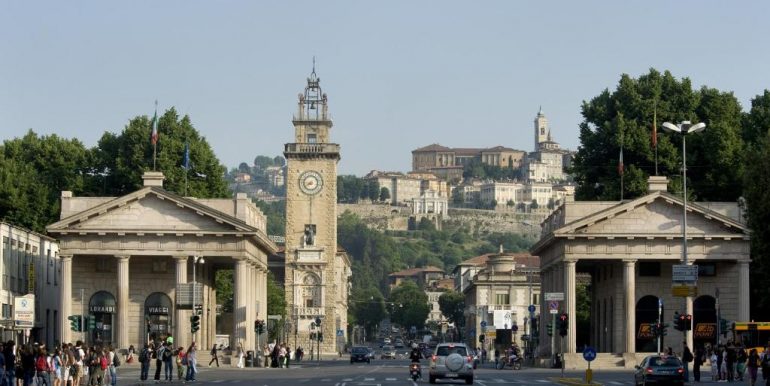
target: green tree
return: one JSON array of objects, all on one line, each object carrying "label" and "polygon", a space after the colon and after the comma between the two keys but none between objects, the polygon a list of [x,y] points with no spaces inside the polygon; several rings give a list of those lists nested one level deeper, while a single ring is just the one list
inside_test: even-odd
[{"label": "green tree", "polygon": [[[655,174],[655,154],[651,139],[653,119],[656,112],[658,125],[665,121],[676,123],[682,121],[705,122],[709,125],[706,132],[688,136],[688,184],[695,198],[714,201],[728,201],[736,199],[740,191],[742,174],[741,149],[740,105],[732,94],[705,87],[694,91],[688,78],[677,80],[668,72],[661,74],[653,69],[636,79],[624,74],[613,92],[606,90],[582,105],[583,120],[580,125],[580,146],[571,170],[577,184],[576,198],[583,200],[617,200],[620,196],[620,179],[617,169],[619,153],[622,144],[626,169],[624,177],[624,197],[630,199],[647,193],[647,176]],[[667,175],[672,181],[670,189],[681,187],[681,136],[659,131],[657,145],[659,175]]]},{"label": "green tree", "polygon": [[215,281],[217,304],[222,306],[222,312],[225,313],[233,312],[233,285],[234,281],[232,269],[221,269],[216,271],[215,277]]},{"label": "green tree", "polygon": [[389,299],[390,304],[393,308],[391,312],[391,320],[405,328],[410,328],[413,326],[419,329],[423,327],[430,311],[429,308],[427,295],[413,282],[407,280],[403,282],[391,292]]},{"label": "green tree", "polygon": [[458,327],[458,331],[462,331],[464,326],[465,319],[464,318],[465,303],[463,294],[455,291],[449,291],[440,295],[438,302],[440,310],[450,323],[454,323]]},{"label": "green tree", "polygon": [[267,223],[266,225],[267,229],[266,235],[270,235],[285,236],[285,202],[274,201],[269,203],[254,198],[253,201],[260,209],[266,217]]},{"label": "green tree", "polygon": [[[275,165],[276,160],[273,158],[267,156],[261,155],[257,155],[254,160],[254,164],[255,168],[259,170],[263,170],[267,168],[268,167]],[[277,156],[276,158],[280,157],[281,156]]]},{"label": "green tree", "polygon": [[752,108],[745,120],[753,127],[747,130],[753,142],[749,144],[745,163],[746,169],[744,180],[745,207],[748,225],[751,230],[751,253],[752,257],[751,278],[751,297],[753,306],[751,310],[751,318],[755,320],[768,320],[770,316],[770,288],[763,284],[770,273],[770,227],[766,224],[770,223],[770,171],[770,121],[767,108],[770,104],[770,93],[766,92],[762,95],[756,97],[752,102]]},{"label": "green tree", "polygon": [[352,296],[350,301],[352,310],[357,324],[365,327],[368,336],[374,336],[376,327],[387,315],[384,299],[383,295],[377,287],[370,283],[370,286],[363,289],[355,291]]},{"label": "green tree", "polygon": [[268,315],[280,315],[285,318],[286,314],[286,302],[284,288],[276,280],[272,272],[268,272],[267,279],[267,311]]},{"label": "green tree", "polygon": [[[160,117],[158,126],[159,138],[157,145],[157,170],[162,171],[165,177],[164,189],[180,194],[202,198],[222,198],[231,196],[224,178],[226,169],[217,159],[208,143],[193,126],[189,116],[179,117],[175,109],[171,108]],[[108,132],[101,137],[95,150],[96,166],[95,170],[107,171],[107,195],[119,196],[138,190],[142,185],[141,174],[153,168],[153,148],[149,141],[152,124],[151,119],[146,116],[140,116],[130,120],[120,135]],[[182,167],[185,143],[189,144],[191,167],[187,172]]]},{"label": "green tree", "polygon": [[384,202],[385,202],[389,201],[391,197],[389,191],[390,190],[386,187],[382,187],[380,188],[379,201]]}]

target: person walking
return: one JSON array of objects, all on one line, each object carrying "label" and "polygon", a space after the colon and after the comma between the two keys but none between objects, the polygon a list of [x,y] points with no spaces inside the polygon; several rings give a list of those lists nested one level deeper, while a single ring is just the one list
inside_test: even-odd
[{"label": "person walking", "polygon": [[243,368],[244,366],[244,355],[243,348],[240,342],[239,341],[237,348],[237,358],[238,358],[236,367],[239,368]]},{"label": "person walking", "polygon": [[187,359],[183,347],[179,347],[175,356],[176,360],[178,380],[183,381],[186,377],[186,373]]},{"label": "person walking", "polygon": [[693,378],[695,382],[700,382],[701,374],[701,367],[704,361],[704,352],[702,346],[698,346],[695,350],[694,356],[693,367]]},{"label": "person walking", "polygon": [[148,379],[148,375],[151,361],[151,350],[150,345],[146,343],[143,348],[140,352],[138,358],[141,367],[140,374],[140,381],[144,382]]},{"label": "person walking", "polygon": [[761,362],[758,354],[757,353],[756,349],[751,349],[747,357],[747,361],[746,366],[748,370],[749,378],[749,386],[755,386],[757,378],[758,370],[761,365]]},{"label": "person walking", "polygon": [[163,354],[164,346],[156,342],[156,348],[153,356],[155,359],[155,373],[154,377],[155,383],[159,383],[161,375],[163,364]]},{"label": "person walking", "polygon": [[51,362],[53,382],[53,386],[67,386],[62,384],[62,378],[63,366],[61,350],[56,348],[52,357],[51,358]]},{"label": "person walking", "polygon": [[35,367],[37,383],[37,386],[51,386],[50,379],[50,368],[47,354],[44,349],[40,349],[35,359]]},{"label": "person walking", "polygon": [[737,357],[736,352],[734,347],[728,347],[726,355],[726,362],[727,378],[728,382],[733,382],[735,378],[735,365]]},{"label": "person walking", "polygon": [[14,349],[15,343],[13,340],[9,340],[4,347],[3,354],[5,362],[5,385],[10,386],[15,386],[15,369],[16,357]]},{"label": "person walking", "polygon": [[292,353],[291,349],[287,344],[286,349],[286,354],[285,358],[286,368],[289,368],[290,363],[292,355]]},{"label": "person walking", "polygon": [[270,353],[271,353],[268,345],[266,343],[263,348],[264,368],[268,368],[269,364]]},{"label": "person walking", "polygon": [[0,386],[5,386],[7,385],[7,381],[5,371],[6,368],[5,364],[4,345],[1,341],[0,344]]},{"label": "person walking", "polygon": [[186,354],[187,360],[187,374],[186,381],[194,381],[197,373],[197,354],[196,343],[192,342],[188,349]]},{"label": "person walking", "polygon": [[746,364],[748,359],[746,350],[742,346],[738,351],[736,357],[736,375],[739,381],[743,382],[746,369]]},{"label": "person walking", "polygon": [[684,373],[683,378],[685,383],[689,382],[689,363],[693,361],[693,355],[686,343],[687,342],[683,342],[683,347],[682,360],[684,363]]},{"label": "person walking", "polygon": [[162,359],[164,367],[164,379],[169,382],[173,380],[173,360],[174,356],[173,347],[168,343],[164,342],[163,347],[163,352]]},{"label": "person walking", "polygon": [[110,381],[110,386],[117,386],[117,367],[120,366],[120,360],[119,355],[113,347],[109,344],[107,353],[108,357],[108,370]]},{"label": "person walking", "polygon": [[211,350],[210,355],[211,353],[211,359],[208,365],[210,368],[212,363],[216,362],[216,366],[219,367],[218,354],[217,344],[215,343],[214,343]]}]

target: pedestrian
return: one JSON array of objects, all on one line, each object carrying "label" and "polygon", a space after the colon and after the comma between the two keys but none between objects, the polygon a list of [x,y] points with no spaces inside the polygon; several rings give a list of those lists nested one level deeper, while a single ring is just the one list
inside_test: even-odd
[{"label": "pedestrian", "polygon": [[61,386],[75,386],[72,384],[73,376],[76,371],[74,357],[72,353],[73,348],[71,344],[65,344],[61,351],[62,371],[62,379]]},{"label": "pedestrian", "polygon": [[747,367],[749,375],[749,386],[755,386],[757,378],[758,368],[760,367],[761,363],[760,359],[757,353],[756,349],[751,349],[748,355],[746,367]]},{"label": "pedestrian", "polygon": [[263,367],[267,369],[269,365],[270,351],[268,344],[264,345],[263,350],[264,363]]},{"label": "pedestrian", "polygon": [[37,383],[37,386],[51,386],[49,374],[50,369],[46,351],[44,349],[40,349],[37,354],[35,358],[35,367]]},{"label": "pedestrian", "polygon": [[0,342],[0,386],[5,386],[7,385],[7,381],[5,373],[6,365],[5,363],[4,346],[2,342]]},{"label": "pedestrian", "polygon": [[73,350],[73,354],[75,361],[75,372],[73,382],[73,386],[79,386],[83,377],[84,379],[86,369],[88,368],[85,363],[86,359],[84,346],[82,341],[77,341],[75,346]]},{"label": "pedestrian", "polygon": [[174,366],[173,360],[174,356],[173,347],[169,343],[163,342],[163,352],[162,359],[164,367],[164,379],[169,382],[173,380],[173,364]]},{"label": "pedestrian", "polygon": [[127,351],[126,359],[126,363],[133,363],[135,351],[135,347],[132,345],[130,345]]},{"label": "pedestrian", "polygon": [[289,368],[292,352],[289,346],[287,344],[286,349],[286,357],[285,355],[286,368]]},{"label": "pedestrian", "polygon": [[51,358],[51,362],[53,381],[53,386],[67,386],[62,384],[62,377],[63,367],[61,349],[55,349],[52,357]]},{"label": "pedestrian", "polygon": [[163,352],[164,346],[157,342],[155,342],[156,348],[153,356],[155,360],[155,373],[154,377],[155,383],[159,383],[161,375],[163,364]]},{"label": "pedestrian", "polygon": [[5,362],[5,376],[6,386],[15,386],[15,381],[16,357],[14,349],[15,343],[13,340],[10,340],[5,344],[3,354]]},{"label": "pedestrian", "polygon": [[176,354],[176,362],[177,368],[178,380],[184,381],[186,374],[187,359],[186,358],[183,347],[179,347]]},{"label": "pedestrian", "polygon": [[710,353],[709,360],[711,368],[712,381],[717,381],[718,379],[718,356],[714,350],[710,351]]},{"label": "pedestrian", "polygon": [[218,344],[214,343],[211,350],[210,355],[211,353],[211,359],[208,365],[210,368],[212,363],[216,362],[216,366],[219,367],[218,354],[217,345]]},{"label": "pedestrian", "polygon": [[701,375],[701,371],[700,369],[703,364],[704,360],[704,352],[702,347],[698,346],[695,350],[694,356],[693,367],[693,376],[695,382],[700,382]]},{"label": "pedestrian", "polygon": [[732,346],[727,348],[726,359],[727,374],[727,378],[728,382],[732,382],[735,378],[735,366],[737,357],[735,347]]},{"label": "pedestrian", "polygon": [[107,349],[108,363],[108,370],[110,381],[110,386],[117,386],[117,367],[120,366],[120,360],[119,356],[120,354],[116,351],[112,345],[108,345]]},{"label": "pedestrian", "polygon": [[187,372],[186,381],[194,381],[197,373],[197,354],[196,343],[192,342],[187,351],[186,357],[187,359]]},{"label": "pedestrian", "polygon": [[151,348],[149,344],[145,342],[144,348],[140,352],[138,358],[141,367],[140,374],[140,381],[145,381],[148,379],[148,375],[151,361]]},{"label": "pedestrian", "polygon": [[736,375],[739,381],[744,381],[744,376],[746,369],[746,364],[748,359],[746,350],[742,347],[740,347],[736,355]]},{"label": "pedestrian", "polygon": [[244,366],[244,355],[243,348],[240,342],[239,341],[237,348],[237,363],[236,367],[239,368],[243,368]]},{"label": "pedestrian", "polygon": [[282,369],[286,366],[286,353],[287,355],[285,344],[282,343],[279,350],[278,357],[279,364]]},{"label": "pedestrian", "polygon": [[686,342],[683,342],[683,347],[682,360],[684,363],[684,373],[683,377],[684,379],[684,383],[689,382],[689,363],[693,361],[693,355],[689,347],[688,347]]},{"label": "pedestrian", "polygon": [[32,344],[28,344],[24,349],[21,354],[21,367],[23,372],[22,381],[22,386],[31,386],[35,376],[35,354],[33,350]]}]

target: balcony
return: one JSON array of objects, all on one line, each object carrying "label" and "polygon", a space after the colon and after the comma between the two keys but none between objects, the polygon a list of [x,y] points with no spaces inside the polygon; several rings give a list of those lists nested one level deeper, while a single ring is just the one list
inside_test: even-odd
[{"label": "balcony", "polygon": [[285,150],[284,152],[287,157],[293,156],[298,157],[332,157],[339,158],[340,147],[338,144],[326,143],[289,143],[285,145]]}]

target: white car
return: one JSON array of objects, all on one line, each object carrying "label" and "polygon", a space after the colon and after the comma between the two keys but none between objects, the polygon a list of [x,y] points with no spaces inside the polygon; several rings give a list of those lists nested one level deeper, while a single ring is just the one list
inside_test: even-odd
[{"label": "white car", "polygon": [[462,343],[441,343],[437,345],[430,362],[429,381],[431,384],[435,384],[437,379],[460,379],[464,380],[466,384],[473,384],[474,371],[473,370],[473,359],[470,351],[466,345]]}]

